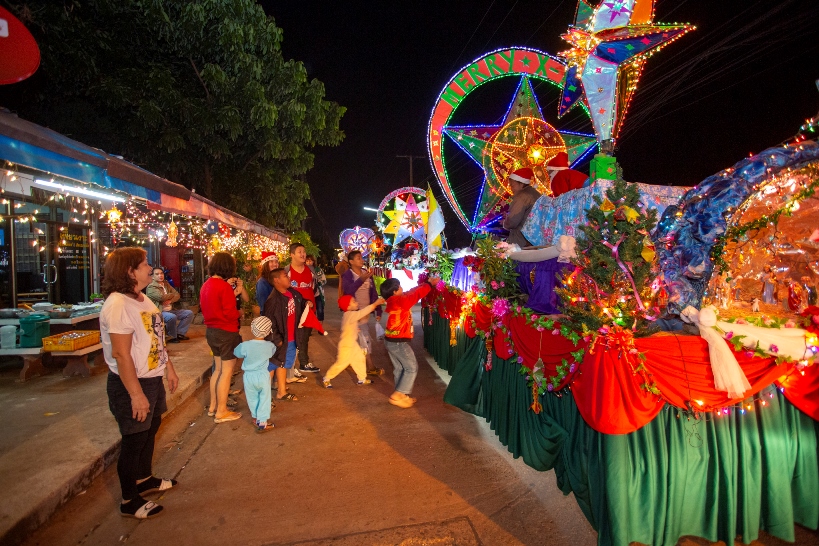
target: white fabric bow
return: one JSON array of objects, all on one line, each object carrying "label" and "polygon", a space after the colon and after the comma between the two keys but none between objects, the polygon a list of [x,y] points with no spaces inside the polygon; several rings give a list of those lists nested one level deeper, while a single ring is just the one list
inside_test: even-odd
[{"label": "white fabric bow", "polygon": [[710,360],[716,389],[727,392],[730,398],[741,398],[751,387],[735,356],[715,327],[717,322],[715,309],[710,306],[698,311],[695,307],[689,306],[680,313],[683,321],[697,325],[701,336],[708,343]]}]

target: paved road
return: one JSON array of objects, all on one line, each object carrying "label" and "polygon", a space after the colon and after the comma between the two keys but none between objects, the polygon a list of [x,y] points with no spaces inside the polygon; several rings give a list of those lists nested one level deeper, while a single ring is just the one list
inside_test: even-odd
[{"label": "paved road", "polygon": [[[27,542],[32,545],[93,544],[183,545],[188,544],[432,544],[539,545],[559,542],[580,545],[596,544],[596,536],[571,497],[564,497],[556,487],[553,473],[539,473],[512,458],[483,421],[441,402],[446,381],[426,359],[420,338],[413,344],[421,366],[415,394],[420,400],[413,409],[403,410],[387,404],[393,378],[384,375],[371,386],[356,386],[351,372],[338,376],[331,391],[319,387],[318,379],[291,387],[301,400],[279,403],[273,414],[276,430],[260,435],[253,432],[243,399],[246,420],[216,426],[202,411],[208,393],[204,389],[166,419],[157,441],[155,473],[178,478],[181,484],[161,499],[166,511],[158,518],[141,523],[118,516],[119,489],[114,467],[107,469],[86,492],[73,499]],[[325,370],[333,360],[340,316],[334,301],[328,302],[328,338],[314,337],[310,352],[314,363]],[[382,366],[390,365],[382,345],[373,355]]]}]

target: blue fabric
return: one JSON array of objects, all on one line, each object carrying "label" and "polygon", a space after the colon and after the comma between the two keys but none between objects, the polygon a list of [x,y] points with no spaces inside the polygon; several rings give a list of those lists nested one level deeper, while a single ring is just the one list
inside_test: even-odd
[{"label": "blue fabric", "polygon": [[677,206],[667,208],[662,215],[653,238],[660,243],[655,246],[669,295],[669,312],[678,313],[688,305],[699,307],[705,289],[713,271],[713,264],[710,259],[711,250],[715,242],[725,232],[730,215],[726,215],[727,210],[737,210],[756,190],[766,180],[787,169],[795,169],[806,163],[819,160],[819,145],[813,141],[806,141],[795,147],[773,147],[737,163],[732,167],[709,177],[683,195]]},{"label": "blue fabric", "polygon": [[410,343],[404,342],[396,342],[386,341],[385,345],[394,369],[394,377],[395,391],[408,395],[412,392],[418,369],[417,361]]},{"label": "blue fabric", "polygon": [[270,419],[272,396],[270,378],[269,372],[265,370],[256,370],[254,371],[245,371],[243,375],[243,381],[246,398],[251,415],[254,419],[263,423]]},{"label": "blue fabric", "polygon": [[[157,203],[161,203],[161,194],[155,190],[151,190],[123,180],[109,176],[106,169],[76,160],[0,134],[0,158],[32,168],[103,187],[118,190]],[[81,149],[83,153],[90,154],[89,150]],[[105,159],[105,155],[99,154],[100,159]]]},{"label": "blue fabric", "polygon": [[[574,266],[569,263],[558,262],[558,257],[548,260],[537,262],[519,262],[515,269],[519,275],[518,282],[523,293],[528,295],[526,307],[543,314],[555,314],[560,312],[558,296],[555,291],[556,287],[560,286],[559,280],[564,269],[574,270]],[[532,272],[534,272],[534,284],[532,280]]]},{"label": "blue fabric", "polygon": [[238,358],[243,358],[242,369],[245,371],[252,371],[267,370],[268,361],[273,357],[275,347],[272,342],[254,339],[243,342],[234,349],[234,355]]},{"label": "blue fabric", "polygon": [[470,291],[473,284],[476,284],[473,273],[468,268],[463,265],[464,258],[459,258],[454,260],[454,264],[452,276],[449,284],[463,291]]},{"label": "blue fabric", "polygon": [[273,290],[273,286],[264,278],[259,278],[256,284],[255,298],[260,309],[264,310],[264,305]]},{"label": "blue fabric", "polygon": [[[570,191],[555,198],[544,195],[540,197],[533,207],[522,229],[523,236],[535,246],[555,246],[561,235],[577,236],[577,226],[587,224],[586,210],[595,205],[594,196],[605,200],[605,193],[615,182],[601,179],[589,186]],[[641,206],[657,209],[659,217],[667,207],[678,202],[681,195],[690,188],[682,187],[654,186],[646,184],[638,184],[641,196]]]}]

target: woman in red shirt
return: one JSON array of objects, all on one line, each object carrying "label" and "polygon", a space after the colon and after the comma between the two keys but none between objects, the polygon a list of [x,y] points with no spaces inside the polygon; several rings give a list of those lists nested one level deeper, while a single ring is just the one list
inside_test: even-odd
[{"label": "woman in red shirt", "polygon": [[233,350],[243,341],[239,332],[240,311],[236,307],[236,295],[244,289],[239,280],[235,289],[226,281],[235,277],[236,271],[236,263],[233,257],[225,252],[217,252],[208,263],[208,270],[210,277],[203,285],[200,291],[200,307],[206,327],[206,340],[214,356],[215,366],[210,381],[210,391],[211,397],[208,414],[215,417],[216,424],[240,419],[242,414],[228,410],[227,404],[233,370],[236,360]]}]

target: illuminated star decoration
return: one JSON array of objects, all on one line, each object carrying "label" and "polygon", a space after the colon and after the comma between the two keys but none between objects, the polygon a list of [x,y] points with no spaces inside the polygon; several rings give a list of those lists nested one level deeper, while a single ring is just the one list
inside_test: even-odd
[{"label": "illuminated star decoration", "polygon": [[394,235],[393,246],[408,238],[414,239],[422,244],[426,243],[425,227],[428,219],[428,212],[426,202],[417,203],[414,194],[409,194],[405,200],[398,196],[395,197],[395,206],[393,210],[383,210],[383,214],[390,220],[389,224],[383,229],[383,233]]},{"label": "illuminated star decoration", "polygon": [[362,253],[362,257],[367,257],[370,251],[369,243],[375,235],[372,229],[356,226],[351,229],[346,229],[341,232],[339,239],[341,246],[346,254],[354,250],[358,250]]},{"label": "illuminated star decoration", "polygon": [[568,153],[570,165],[580,163],[586,154],[592,151],[596,144],[594,135],[558,130],[546,122],[528,78],[522,77],[501,125],[455,126],[444,126],[444,132],[482,168],[485,176],[472,222],[472,229],[488,226],[499,219],[498,207],[510,198],[511,192],[506,180],[509,174],[522,167],[531,167],[535,175],[532,185],[542,193],[551,195],[550,180],[545,165],[562,150]]},{"label": "illuminated star decoration", "polygon": [[565,115],[583,98],[588,108],[599,143],[616,140],[646,59],[668,44],[696,27],[686,24],[653,24],[654,0],[621,0],[603,1],[597,8],[593,8],[583,0],[579,0],[574,23],[562,37],[571,44],[573,48],[558,54],[567,60],[567,68],[564,76],[562,96],[558,106],[558,117]]}]

